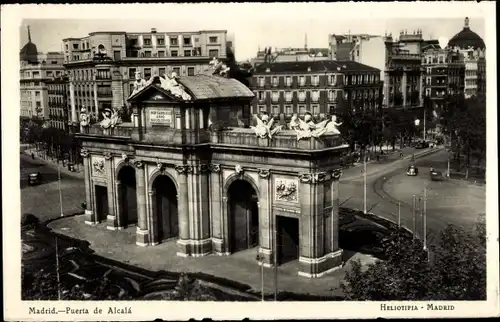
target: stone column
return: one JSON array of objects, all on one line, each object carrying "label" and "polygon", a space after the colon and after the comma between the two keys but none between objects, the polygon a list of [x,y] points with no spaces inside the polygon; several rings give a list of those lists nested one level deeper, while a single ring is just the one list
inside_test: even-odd
[{"label": "stone column", "polygon": [[407,104],[407,72],[403,72],[402,82],[401,83],[403,99],[403,106],[406,106]]},{"label": "stone column", "polygon": [[[338,243],[330,243],[325,240],[330,238],[334,239],[338,234],[333,227],[338,220],[332,217],[334,213],[331,206],[325,208],[325,191],[330,197],[333,190],[325,189],[325,185],[332,180],[332,172],[318,172],[314,173],[300,174],[301,209],[300,228],[300,240],[299,275],[312,278],[321,276],[342,265],[342,250],[332,251]],[[328,215],[325,221],[325,213]]]},{"label": "stone column", "polygon": [[95,111],[94,112],[96,117],[99,117],[99,108],[98,101],[97,96],[98,98],[97,89],[97,83],[94,82],[93,86],[94,96]]},{"label": "stone column", "polygon": [[223,207],[222,202],[222,191],[220,169],[220,164],[209,164],[210,176],[210,190],[211,222],[213,249],[216,254],[221,255],[228,255],[229,253],[227,247],[228,245],[224,243],[223,221],[222,210]]},{"label": "stone column", "polygon": [[126,222],[122,222],[123,220],[122,211],[121,206],[122,208],[122,200],[121,185],[121,181],[119,180],[115,180],[114,184],[115,198],[115,213],[117,226],[115,227],[118,229],[122,229],[126,226]]},{"label": "stone column", "polygon": [[273,193],[270,187],[270,170],[266,169],[258,169],[259,181],[258,183],[260,192],[258,205],[259,219],[259,254],[261,259],[259,262],[265,266],[269,267],[272,266],[273,257],[272,248],[272,241],[274,237],[273,231],[274,227],[273,223],[274,221],[272,211],[272,205]]},{"label": "stone column", "polygon": [[189,198],[189,194],[187,180],[187,174],[192,172],[191,166],[184,165],[180,165],[175,167],[175,168],[178,173],[178,184],[179,188],[178,195],[179,233],[179,238],[178,242],[179,248],[178,256],[185,257],[189,256],[191,253],[190,227],[189,216],[189,206],[188,202]]},{"label": "stone column", "polygon": [[147,246],[150,241],[150,235],[148,227],[146,207],[146,197],[145,176],[144,163],[141,161],[135,161],[134,165],[136,166],[136,188],[137,202],[138,220],[136,236],[136,244],[140,246]]},{"label": "stone column", "polygon": [[69,87],[70,91],[70,95],[71,113],[71,120],[73,123],[77,123],[78,121],[75,102],[75,98],[74,91],[75,93],[74,83],[72,82],[71,81]]},{"label": "stone column", "polygon": [[158,223],[158,217],[156,211],[156,193],[155,189],[150,189],[152,190],[148,190],[148,201],[149,199],[148,205],[149,209],[148,213],[149,223],[149,229],[151,238],[150,239],[150,244],[151,246],[155,246],[159,244],[160,243],[158,231],[159,230]]},{"label": "stone column", "polygon": [[117,224],[116,214],[115,209],[115,196],[114,173],[114,169],[112,156],[109,152],[105,152],[104,155],[106,166],[106,180],[107,184],[108,204],[108,214],[106,219],[107,223],[107,229],[112,230],[116,230],[118,225]]},{"label": "stone column", "polygon": [[424,81],[424,75],[422,71],[420,71],[419,78],[419,105],[423,106],[424,89],[424,85],[423,87]]},{"label": "stone column", "polygon": [[390,76],[388,71],[386,71],[384,72],[383,99],[383,103],[384,107],[389,107],[389,96],[390,80]]},{"label": "stone column", "polygon": [[191,243],[192,243],[191,256],[198,257],[211,253],[212,249],[212,240],[210,234],[210,214],[209,195],[208,182],[209,166],[206,164],[201,164],[193,167],[193,172],[188,175],[188,184],[189,190],[192,194],[189,199],[189,208],[192,215],[191,218],[192,228]]},{"label": "stone column", "polygon": [[138,108],[136,107],[133,108],[132,117],[132,121],[134,125],[135,128],[139,127],[139,121]]},{"label": "stone column", "polygon": [[92,185],[91,174],[92,172],[90,162],[90,154],[88,150],[82,148],[81,155],[83,159],[84,174],[85,190],[86,199],[85,200],[86,204],[85,215],[85,223],[91,225],[96,224],[96,219],[95,214],[93,210],[93,204]]}]

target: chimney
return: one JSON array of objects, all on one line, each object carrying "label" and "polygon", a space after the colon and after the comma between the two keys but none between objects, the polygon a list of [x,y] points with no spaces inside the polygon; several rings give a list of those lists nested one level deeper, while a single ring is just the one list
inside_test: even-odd
[{"label": "chimney", "polygon": [[151,28],[151,33],[154,34],[158,31],[157,30],[156,28]]}]

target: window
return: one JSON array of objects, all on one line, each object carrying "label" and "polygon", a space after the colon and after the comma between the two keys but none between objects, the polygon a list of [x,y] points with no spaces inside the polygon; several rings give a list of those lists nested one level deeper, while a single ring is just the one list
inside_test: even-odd
[{"label": "window", "polygon": [[152,52],[150,51],[145,51],[145,53],[144,57],[148,58],[152,58],[151,57]]},{"label": "window", "polygon": [[219,37],[213,36],[211,37],[209,37],[209,43],[214,44],[215,42],[216,44],[218,40],[217,38]]},{"label": "window", "polygon": [[193,67],[188,67],[187,72],[188,70],[188,76],[194,76],[195,74],[195,68]]},{"label": "window", "polygon": [[343,82],[344,85],[348,85],[349,83],[349,77],[346,75],[344,75]]},{"label": "window", "polygon": [[191,37],[185,37],[184,36],[183,41],[184,46],[188,46],[192,45],[191,41]]},{"label": "window", "polygon": [[173,46],[178,46],[178,38],[176,37],[171,37],[170,40],[170,45]]},{"label": "window", "polygon": [[277,87],[278,85],[278,77],[274,76],[272,78],[272,83],[273,87]]},{"label": "window", "polygon": [[319,105],[313,105],[311,106],[312,114],[315,115],[319,115],[320,110]]},{"label": "window", "polygon": [[336,75],[329,75],[329,84],[332,85],[336,85],[337,81],[337,79]]},{"label": "window", "polygon": [[145,79],[149,79],[151,76],[151,68],[144,68],[144,77]]},{"label": "window", "polygon": [[69,48],[68,47],[68,44],[66,44],[65,46],[66,52]]},{"label": "window", "polygon": [[163,38],[157,38],[157,43],[160,47],[161,46],[165,45],[165,39]]},{"label": "window", "polygon": [[285,94],[285,101],[287,102],[291,102],[292,100],[292,98],[293,96],[291,91],[286,91]]},{"label": "window", "polygon": [[292,77],[290,76],[286,76],[285,79],[285,86],[286,86],[290,87],[292,84]]},{"label": "window", "polygon": [[264,87],[265,85],[265,78],[263,77],[259,77],[259,83],[258,81],[259,87]]},{"label": "window", "polygon": [[272,94],[272,101],[274,102],[278,102],[279,100],[279,92],[277,91],[273,91]]},{"label": "window", "polygon": [[258,94],[258,100],[260,101],[264,101],[265,99],[265,92],[263,91],[259,91]]},{"label": "window", "polygon": [[209,51],[209,57],[214,58],[212,57],[218,58],[219,54],[219,51],[216,49],[212,49],[210,50]]},{"label": "window", "polygon": [[121,60],[121,52],[119,51],[114,51],[114,59],[115,61],[120,60]]},{"label": "window", "polygon": [[303,76],[299,76],[299,86],[304,86],[305,84],[305,77]]},{"label": "window", "polygon": [[184,50],[184,56],[186,57],[190,57],[192,52],[190,51],[192,50]]},{"label": "window", "polygon": [[298,96],[298,98],[300,102],[304,102],[306,99],[306,95],[305,91],[299,91]]},{"label": "window", "polygon": [[311,93],[311,98],[313,102],[318,102],[319,100],[319,91],[317,90],[313,90]]},{"label": "window", "polygon": [[173,72],[177,74],[179,77],[180,73],[180,67],[173,67]]},{"label": "window", "polygon": [[311,80],[312,85],[314,86],[318,86],[319,84],[319,76],[317,75],[312,75]]},{"label": "window", "polygon": [[79,46],[78,44],[73,44],[73,50],[78,50]]},{"label": "window", "polygon": [[40,96],[40,92],[39,91],[35,91],[35,97],[39,98]]},{"label": "window", "polygon": [[352,82],[353,84],[357,84],[357,78],[354,74],[352,77]]},{"label": "window", "polygon": [[302,116],[306,113],[306,106],[304,105],[299,105],[299,115]]},{"label": "window", "polygon": [[159,75],[163,77],[166,73],[166,68],[161,68],[157,69],[159,70]]},{"label": "window", "polygon": [[144,41],[144,46],[151,46],[152,44],[152,42],[150,38],[145,38]]},{"label": "window", "polygon": [[258,109],[257,113],[263,112],[266,111],[266,106],[264,105],[258,105]]},{"label": "window", "polygon": [[46,74],[47,77],[52,77],[53,76],[53,72],[51,71],[47,71]]},{"label": "window", "polygon": [[165,51],[158,51],[158,57],[163,58],[165,57]]},{"label": "window", "polygon": [[177,57],[178,55],[178,51],[176,50],[172,50],[171,53],[172,58],[173,57]]},{"label": "window", "polygon": [[285,111],[287,116],[291,116],[293,113],[293,107],[290,105],[286,105],[285,107]]},{"label": "window", "polygon": [[335,90],[329,90],[328,93],[328,100],[331,101],[336,101],[337,97],[337,91]]},{"label": "window", "polygon": [[131,78],[135,77],[136,69],[137,68],[129,68],[129,73],[128,71],[129,75],[129,78]]},{"label": "window", "polygon": [[273,115],[279,115],[280,113],[280,111],[279,106],[275,105],[272,106],[272,111]]}]

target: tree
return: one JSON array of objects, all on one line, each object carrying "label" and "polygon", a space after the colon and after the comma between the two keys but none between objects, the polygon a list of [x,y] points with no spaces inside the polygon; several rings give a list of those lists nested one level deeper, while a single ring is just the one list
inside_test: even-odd
[{"label": "tree", "polygon": [[422,243],[418,240],[411,240],[398,233],[392,238],[386,249],[387,260],[377,262],[364,269],[359,261],[354,262],[350,270],[346,272],[345,280],[341,285],[347,299],[355,300],[486,300],[486,241],[484,215],[481,215],[473,231],[467,231],[451,225],[441,232],[439,244],[430,247],[429,255],[423,250]]}]

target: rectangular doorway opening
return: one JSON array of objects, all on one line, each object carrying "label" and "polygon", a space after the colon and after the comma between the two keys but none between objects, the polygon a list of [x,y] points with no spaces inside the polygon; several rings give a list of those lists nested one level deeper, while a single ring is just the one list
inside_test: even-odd
[{"label": "rectangular doorway opening", "polygon": [[96,220],[99,222],[105,221],[107,219],[108,211],[108,200],[107,187],[98,185],[95,186],[96,209]]},{"label": "rectangular doorway opening", "polygon": [[299,259],[299,219],[290,217],[280,216],[276,216],[277,232],[277,256],[279,265],[295,260]]}]

